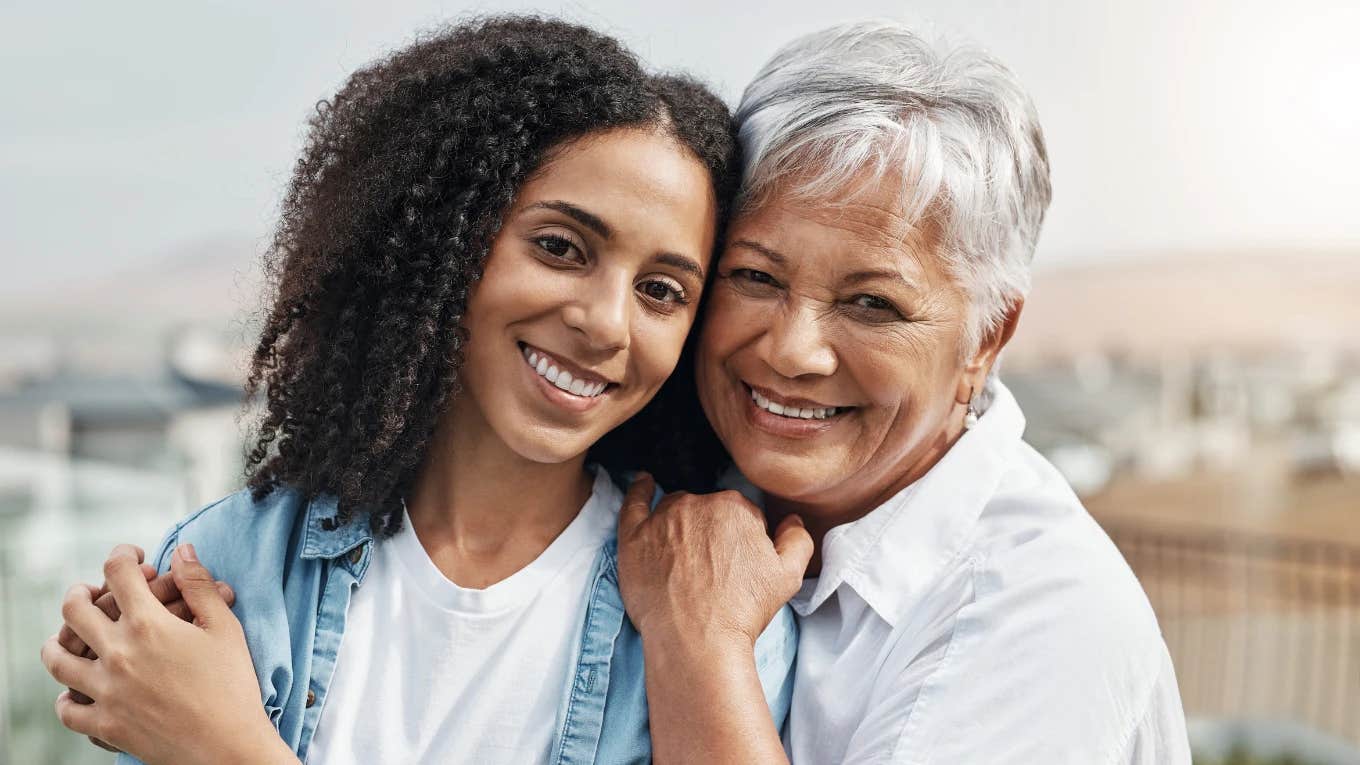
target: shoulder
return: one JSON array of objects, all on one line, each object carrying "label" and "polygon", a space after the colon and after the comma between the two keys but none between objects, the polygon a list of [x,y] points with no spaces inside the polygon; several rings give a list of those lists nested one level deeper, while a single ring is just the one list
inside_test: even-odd
[{"label": "shoulder", "polygon": [[1161,646],[1160,634],[1148,598],[1124,558],[1104,530],[1096,523],[1055,468],[1029,446],[1021,443],[1011,464],[981,513],[971,548],[976,605],[980,609],[1032,615],[1053,622],[1050,638],[1133,648],[1138,645],[1151,654]]},{"label": "shoulder", "polygon": [[167,532],[153,561],[159,570],[167,570],[172,551],[179,544],[192,543],[201,559],[218,578],[227,579],[229,572],[245,570],[261,559],[280,559],[301,539],[300,528],[309,504],[294,488],[280,487],[259,500],[254,499],[250,489],[243,489],[226,496],[195,511],[177,523]]},{"label": "shoulder", "polygon": [[[994,744],[1014,753],[1029,751],[1023,761],[1039,761],[1062,752],[1050,749],[1054,742],[1103,762],[1145,717],[1160,684],[1174,684],[1166,648],[1148,599],[1124,558],[1050,464],[1023,444],[983,509],[966,550],[933,591],[935,640],[947,645],[921,692],[917,721],[931,731],[975,730],[978,735],[932,742],[966,761]],[[985,711],[989,724],[981,729],[971,719]]]}]

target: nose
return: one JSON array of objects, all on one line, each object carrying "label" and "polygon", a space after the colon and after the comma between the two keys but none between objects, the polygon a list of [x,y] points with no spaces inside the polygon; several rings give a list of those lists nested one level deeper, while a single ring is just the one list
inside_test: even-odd
[{"label": "nose", "polygon": [[563,320],[567,325],[581,334],[592,349],[604,351],[620,351],[628,348],[630,339],[630,321],[633,287],[629,274],[601,272],[593,275],[583,283],[575,299],[563,309]]},{"label": "nose", "polygon": [[831,376],[838,367],[836,354],[819,321],[821,317],[816,307],[807,300],[795,303],[787,303],[782,309],[771,313],[772,322],[763,339],[763,353],[766,363],[775,371],[786,378],[795,378],[807,375]]}]

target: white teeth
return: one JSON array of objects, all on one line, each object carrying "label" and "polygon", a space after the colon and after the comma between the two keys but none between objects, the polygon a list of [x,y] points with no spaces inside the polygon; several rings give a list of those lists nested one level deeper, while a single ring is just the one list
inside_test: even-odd
[{"label": "white teeth", "polygon": [[806,419],[825,419],[837,413],[837,407],[811,408],[787,407],[771,401],[753,389],[750,395],[759,408],[769,411],[774,414],[791,418]]},{"label": "white teeth", "polygon": [[553,366],[548,356],[536,352],[525,348],[522,352],[526,360],[534,371],[557,387],[574,395],[585,397],[594,397],[600,395],[608,386],[608,382],[589,382],[581,378],[576,378],[568,372]]}]

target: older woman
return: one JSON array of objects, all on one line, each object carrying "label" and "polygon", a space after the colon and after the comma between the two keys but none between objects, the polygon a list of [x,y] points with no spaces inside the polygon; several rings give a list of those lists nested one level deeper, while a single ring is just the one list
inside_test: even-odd
[{"label": "older woman", "polygon": [[[653,744],[658,760],[823,763],[1188,763],[1183,714],[1170,658],[1145,595],[1120,555],[1054,468],[1023,441],[1024,415],[995,373],[998,356],[1015,331],[1029,284],[1029,266],[1050,195],[1048,160],[1034,107],[1012,74],[995,60],[968,49],[931,46],[899,25],[871,22],[803,37],[780,51],[747,89],[737,117],[746,160],[743,207],[729,231],[705,318],[697,371],[703,408],[740,471],[731,484],[751,488],[777,531],[772,545],[753,506],[734,493],[669,497],[648,517],[646,480],[635,487],[621,523],[621,581],[627,610],[643,636]],[[764,710],[750,647],[760,630],[789,595],[802,626],[793,704],[782,742]]]}]

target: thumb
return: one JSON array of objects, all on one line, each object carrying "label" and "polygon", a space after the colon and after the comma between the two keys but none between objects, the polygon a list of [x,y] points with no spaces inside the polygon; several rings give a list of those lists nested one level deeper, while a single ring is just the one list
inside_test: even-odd
[{"label": "thumb", "polygon": [[195,623],[207,629],[212,629],[215,625],[232,618],[229,608],[210,573],[197,558],[192,544],[183,544],[176,549],[172,558],[171,571],[175,584],[194,617]]},{"label": "thumb", "polygon": [[814,552],[814,544],[800,517],[796,515],[788,515],[778,525],[773,540],[773,545],[790,588],[790,597],[797,592],[802,583],[802,579]]},{"label": "thumb", "polygon": [[649,473],[641,472],[636,475],[627,492],[620,512],[618,536],[622,540],[627,539],[650,516],[651,501],[655,491],[655,481]]}]

